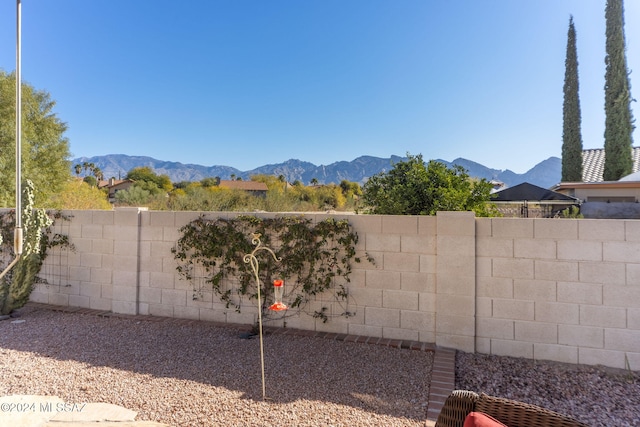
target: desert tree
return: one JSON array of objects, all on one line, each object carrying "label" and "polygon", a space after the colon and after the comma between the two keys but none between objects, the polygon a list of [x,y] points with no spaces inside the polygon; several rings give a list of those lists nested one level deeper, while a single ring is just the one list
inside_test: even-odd
[{"label": "desert tree", "polygon": [[490,202],[492,185],[484,179],[478,180],[471,179],[463,167],[456,165],[450,168],[441,162],[431,160],[426,165],[421,155],[414,156],[407,154],[407,160],[395,163],[390,171],[377,174],[373,176],[365,183],[363,191],[363,199],[370,212],[374,214],[391,215],[434,215],[439,211],[474,211],[477,216],[493,216],[498,213]]},{"label": "desert tree", "polygon": [[606,23],[605,92],[605,129],[604,138],[605,158],[603,178],[606,181],[618,180],[622,177],[631,173],[633,165],[632,154],[632,134],[634,127],[630,103],[632,99],[630,91],[629,74],[626,58],[624,28],[624,11],[623,0],[607,0],[605,12]]},{"label": "desert tree", "polygon": [[93,174],[98,182],[104,180],[104,174],[100,168],[98,167],[94,167],[93,170]]},{"label": "desert tree", "polygon": [[126,178],[135,182],[134,187],[140,187],[148,191],[153,195],[168,192],[172,190],[173,186],[168,175],[164,174],[159,175],[154,172],[152,168],[146,166],[142,167],[136,167],[132,169],[127,173]]},{"label": "desert tree", "polygon": [[579,96],[579,80],[575,24],[571,15],[569,23],[567,42],[565,65],[565,77],[563,90],[564,94],[563,113],[562,169],[561,180],[565,182],[573,182],[582,181],[582,154],[583,148],[581,130],[581,112]]},{"label": "desert tree", "polygon": [[[34,183],[34,206],[42,206],[43,201],[60,190],[71,176],[69,157],[69,144],[64,134],[68,126],[59,119],[54,111],[55,103],[46,91],[37,90],[29,84],[22,83],[22,149],[21,166],[22,176]],[[7,207],[15,205],[15,127],[16,107],[15,103],[16,85],[15,73],[6,73],[0,69],[0,177],[0,206]]]},{"label": "desert tree", "polygon": [[[61,209],[96,210],[111,210],[112,206],[107,199],[107,195],[101,190],[97,188],[95,184],[91,184],[80,180],[75,179],[67,182],[63,187],[61,191],[51,195],[49,199],[45,204],[48,209]],[[89,176],[84,179],[91,178],[95,181],[95,177]]]}]

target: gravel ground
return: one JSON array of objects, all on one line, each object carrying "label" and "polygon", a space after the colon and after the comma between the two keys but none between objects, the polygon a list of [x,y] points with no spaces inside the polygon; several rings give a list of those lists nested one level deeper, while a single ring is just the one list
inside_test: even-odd
[{"label": "gravel ground", "polygon": [[[432,359],[432,353],[289,335],[266,335],[264,341],[267,400],[263,401],[258,339],[242,339],[240,329],[218,327],[202,322],[150,321],[57,312],[35,307],[24,307],[19,324],[0,320],[0,395],[23,394],[56,395],[68,403],[103,402],[113,403],[138,412],[137,420],[151,420],[177,426],[424,426]],[[457,353],[456,360],[456,388],[472,390],[532,403],[572,416],[592,426],[640,426],[640,373],[589,366],[579,366],[506,357]]]},{"label": "gravel ground", "polygon": [[518,358],[472,354],[458,352],[456,358],[456,388],[476,391],[538,405],[554,411],[569,415],[591,426],[640,426],[640,372],[609,369],[600,367],[534,361]]},{"label": "gravel ground", "polygon": [[138,412],[137,420],[150,420],[178,426],[424,426],[433,353],[289,335],[265,335],[264,342],[267,401],[262,399],[259,339],[240,339],[241,330],[198,322],[154,321],[65,313],[26,306],[21,313],[22,323],[13,323],[9,320],[0,321],[0,394],[56,395],[67,403],[105,402],[119,405]]}]

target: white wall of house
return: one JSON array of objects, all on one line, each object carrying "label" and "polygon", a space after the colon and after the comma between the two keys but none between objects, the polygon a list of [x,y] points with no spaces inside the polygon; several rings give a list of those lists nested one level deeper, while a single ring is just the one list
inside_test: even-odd
[{"label": "white wall of house", "polygon": [[608,200],[611,202],[616,202],[621,201],[632,202],[640,201],[640,188],[601,188],[595,187],[593,188],[579,188],[575,190],[575,197],[583,201],[596,201],[605,202]]},{"label": "white wall of house", "polygon": [[[437,216],[305,215],[317,221],[330,216],[348,219],[359,236],[358,255],[370,254],[376,259],[375,265],[365,262],[355,264],[349,287],[352,317],[335,317],[326,323],[305,314],[286,319],[286,327],[425,342],[459,350],[585,364],[595,364],[640,370],[640,220],[476,218],[468,212],[440,212]],[[179,228],[202,214],[198,212],[161,212],[132,209],[117,209],[113,211],[68,211],[71,221],[58,223],[59,231],[69,235],[77,250],[53,250],[41,272],[48,284],[37,284],[31,300],[44,303],[98,309],[120,313],[162,316],[248,324],[255,323],[255,307],[246,306],[241,313],[226,308],[206,289],[194,300],[193,285],[179,278],[171,249],[180,236]],[[235,215],[227,213],[206,213],[209,217]],[[330,306],[330,313],[339,313],[342,307]],[[275,320],[274,325],[285,325],[283,320]],[[328,299],[317,303],[331,304]]]}]

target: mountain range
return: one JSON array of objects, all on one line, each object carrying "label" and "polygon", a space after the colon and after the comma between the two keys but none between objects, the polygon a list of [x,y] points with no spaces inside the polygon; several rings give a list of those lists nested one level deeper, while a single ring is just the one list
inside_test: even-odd
[{"label": "mountain range", "polygon": [[[241,171],[232,167],[219,165],[207,166],[159,160],[145,156],[132,156],[121,154],[112,154],[99,156],[75,158],[71,160],[72,173],[75,174],[75,165],[87,163],[92,163],[101,170],[105,178],[123,179],[131,169],[138,167],[150,167],[156,174],[168,176],[173,183],[184,181],[198,181],[208,177],[218,177],[225,179],[241,178],[248,181],[252,175],[262,174],[284,176],[288,182],[299,181],[307,185],[314,177],[320,184],[337,183],[346,180],[363,184],[370,177],[381,172],[386,172],[393,168],[393,164],[407,159],[398,155],[385,158],[362,156],[350,161],[341,161],[326,165],[319,165],[295,159],[291,159],[282,163],[265,165],[249,171]],[[561,181],[561,158],[551,157],[539,163],[523,174],[518,174],[510,170],[493,169],[478,163],[460,157],[450,162],[437,159],[448,166],[459,165],[466,169],[470,176],[503,182],[508,187],[527,182],[547,189]]]}]

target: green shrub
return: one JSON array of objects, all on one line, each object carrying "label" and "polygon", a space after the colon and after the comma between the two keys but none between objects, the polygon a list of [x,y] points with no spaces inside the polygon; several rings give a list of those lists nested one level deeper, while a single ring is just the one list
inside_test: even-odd
[{"label": "green shrub", "polygon": [[[49,214],[43,209],[34,209],[34,190],[32,182],[27,180],[23,190],[22,228],[23,232],[23,251],[17,262],[0,280],[0,314],[5,315],[25,305],[28,301],[34,285],[48,249],[54,246],[61,245],[69,246],[68,237],[51,233],[51,227],[56,219],[63,219],[60,214]],[[0,216],[1,235],[0,242],[0,253],[6,254],[13,251],[13,231],[15,227],[15,211],[10,211]]]},{"label": "green shrub", "polygon": [[[346,220],[327,219],[314,224],[310,219],[298,216],[291,217],[259,218],[252,216],[241,216],[231,219],[219,218],[212,220],[202,216],[181,228],[182,235],[172,250],[178,265],[177,270],[183,279],[194,282],[200,278],[226,305],[240,312],[244,299],[257,300],[257,290],[254,273],[244,259],[247,254],[251,254],[255,248],[252,237],[259,234],[262,246],[272,249],[279,262],[267,251],[258,251],[255,255],[258,262],[262,300],[260,309],[267,315],[267,307],[273,302],[272,285],[274,279],[282,279],[286,281],[285,301],[292,310],[305,311],[309,302],[316,296],[325,293],[331,293],[334,300],[345,304],[340,315],[349,316],[347,286],[350,281],[352,262],[360,262],[360,258],[356,257],[355,246],[359,239]],[[324,306],[309,313],[326,322],[329,316]],[[202,289],[196,285],[193,299],[197,299]]]}]

